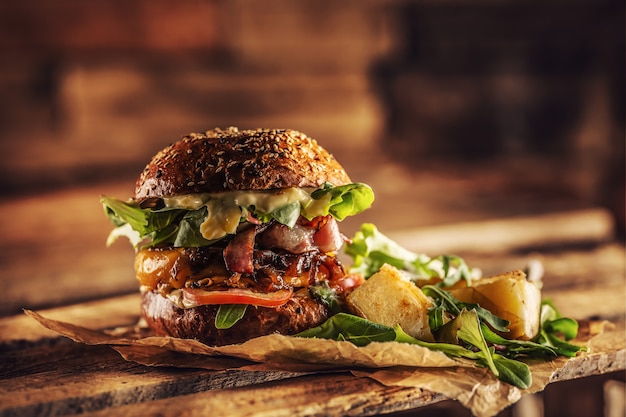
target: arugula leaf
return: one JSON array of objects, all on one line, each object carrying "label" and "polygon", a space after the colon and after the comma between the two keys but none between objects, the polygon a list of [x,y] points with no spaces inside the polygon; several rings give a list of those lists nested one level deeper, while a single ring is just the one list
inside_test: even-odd
[{"label": "arugula leaf", "polygon": [[148,243],[143,246],[142,245],[142,249],[148,247],[153,247],[161,243],[168,242],[175,240],[179,230],[178,224],[170,224],[162,229],[153,232],[149,234],[150,239]]},{"label": "arugula leaf", "polygon": [[571,340],[575,338],[578,332],[578,323],[574,320],[570,318],[566,318],[560,317],[560,318],[543,323],[543,329],[550,333],[557,334],[561,334],[565,340]]},{"label": "arugula leaf", "polygon": [[481,328],[486,341],[493,344],[501,346],[506,348],[505,353],[507,357],[525,354],[532,356],[554,357],[557,356],[557,352],[552,347],[538,343],[534,341],[528,341],[512,339],[507,339],[502,337],[496,333],[488,326],[481,322]]},{"label": "arugula leaf", "polygon": [[402,343],[414,344],[433,350],[442,352],[451,357],[459,357],[474,360],[480,359],[479,354],[457,344],[436,342],[437,343],[423,341],[415,338],[407,334],[400,326],[396,326],[395,329],[396,333],[396,337],[395,341]]},{"label": "arugula leaf", "polygon": [[229,329],[241,319],[242,319],[245,314],[248,304],[224,304],[219,306],[215,319],[215,327],[218,329]]},{"label": "arugula leaf", "polygon": [[147,210],[144,210],[129,203],[116,199],[104,196],[101,196],[100,201],[103,205],[106,215],[114,225],[118,227],[128,223],[131,227],[142,235],[146,234],[145,230],[147,226]]},{"label": "arugula leaf", "polygon": [[459,344],[457,333],[462,323],[458,314],[457,316],[451,319],[446,323],[440,326],[435,330],[431,330],[431,332],[435,338],[436,342],[455,344]]},{"label": "arugula leaf", "polygon": [[455,319],[461,321],[457,333],[458,338],[466,342],[479,349],[483,356],[483,359],[491,371],[495,376],[499,376],[499,371],[494,363],[492,353],[484,338],[481,330],[480,323],[476,310],[469,310],[463,309]]},{"label": "arugula leaf", "polygon": [[424,254],[417,254],[406,249],[382,233],[372,223],[365,223],[346,246],[344,250],[347,255],[353,258],[353,263],[350,272],[359,273],[368,278],[380,269],[382,265],[386,263],[409,273],[413,279],[417,280],[438,277],[443,279],[442,285],[447,286],[452,285],[462,279],[469,280],[474,272],[468,267],[462,258],[451,255],[444,255],[432,258]]},{"label": "arugula leaf", "polygon": [[349,341],[358,346],[364,346],[374,341],[380,342],[393,341],[396,336],[395,330],[393,328],[369,321],[365,319],[346,313],[338,313],[319,326],[306,330],[295,335],[296,337],[318,338]]},{"label": "arugula leaf", "polygon": [[372,189],[368,185],[361,183],[352,183],[339,186],[334,186],[329,183],[324,183],[322,187],[314,191],[311,195],[313,199],[318,200],[325,198],[329,198],[328,213],[332,214],[337,220],[342,221],[347,217],[355,215],[363,211],[371,206],[374,200],[374,194]]},{"label": "arugula leaf", "polygon": [[440,255],[434,259],[442,261],[443,273],[443,280],[440,286],[446,287],[451,286],[462,280],[469,282],[472,276],[472,272],[463,259],[457,256],[451,255]]},{"label": "arugula leaf", "polygon": [[[455,315],[460,314],[462,309],[475,310],[481,320],[487,323],[495,329],[501,332],[507,332],[510,330],[506,327],[510,324],[510,322],[495,315],[488,310],[481,307],[477,304],[461,302],[451,295],[451,293],[433,285],[426,285],[421,288],[424,293],[438,301],[444,310]],[[435,331],[438,329],[431,327],[431,331]]]},{"label": "arugula leaf", "polygon": [[[205,246],[214,242],[206,239],[200,234],[200,226],[207,216],[207,208],[203,207],[197,210],[174,209],[168,208],[155,210],[147,208],[143,209],[129,202],[124,202],[113,198],[102,196],[101,201],[105,209],[105,212],[114,225],[119,226],[111,232],[108,244],[120,236],[127,236],[135,248],[144,240],[149,240],[145,246],[153,246],[166,242],[172,242],[174,246],[183,247],[192,247]],[[138,237],[131,233],[125,225],[127,225],[137,233]]]},{"label": "arugula leaf", "polygon": [[285,225],[291,228],[295,225],[300,215],[301,207],[300,203],[297,201],[278,208],[269,213],[271,217],[280,223]]},{"label": "arugula leaf", "polygon": [[537,343],[551,347],[557,354],[568,357],[574,357],[578,352],[586,350],[586,348],[566,342],[575,338],[578,332],[578,323],[573,319],[561,317],[556,308],[548,301],[543,300],[541,310],[541,321],[540,332],[536,339]]},{"label": "arugula leaf", "polygon": [[[532,375],[529,366],[523,362],[511,359],[495,353],[491,353],[493,366],[498,370],[498,379],[517,387],[524,389],[530,388],[532,384]],[[481,359],[477,362],[484,366],[485,362]]]},{"label": "arugula leaf", "polygon": [[473,351],[457,344],[436,342],[438,343],[427,342],[416,339],[405,333],[400,326],[396,326],[396,342],[414,344],[433,350],[442,352],[451,357],[458,357],[476,361],[479,365],[489,367],[489,361],[497,371],[497,378],[507,383],[523,389],[529,388],[532,383],[532,375],[529,367],[525,363],[511,359],[495,353],[490,349],[488,349],[488,356],[492,361],[487,360],[483,351]]},{"label": "arugula leaf", "polygon": [[429,327],[432,333],[436,333],[440,328],[444,326],[450,317],[443,303],[439,300],[435,306],[430,309],[428,315],[428,319]]},{"label": "arugula leaf", "polygon": [[174,246],[179,247],[200,247],[209,245],[219,240],[208,240],[201,235],[200,228],[201,225],[207,217],[207,207],[203,207],[193,211],[188,211],[182,218],[175,233]]},{"label": "arugula leaf", "polygon": [[562,317],[554,305],[548,300],[542,300],[540,317],[541,323],[541,327],[549,333],[562,334],[565,340],[572,340],[578,335],[578,323],[572,319]]},{"label": "arugula leaf", "polygon": [[331,317],[321,325],[294,335],[298,337],[319,338],[341,341],[348,341],[358,346],[364,346],[372,342],[380,342],[395,341],[401,343],[415,344],[432,350],[439,351],[451,357],[463,358],[475,361],[478,365],[487,366],[494,375],[506,382],[522,388],[528,388],[532,380],[529,367],[525,364],[494,353],[485,343],[478,326],[478,317],[476,313],[463,310],[459,317],[460,328],[456,330],[460,339],[480,349],[477,351],[471,350],[459,344],[421,341],[409,335],[398,325],[394,328],[376,323],[347,313],[339,313]]}]

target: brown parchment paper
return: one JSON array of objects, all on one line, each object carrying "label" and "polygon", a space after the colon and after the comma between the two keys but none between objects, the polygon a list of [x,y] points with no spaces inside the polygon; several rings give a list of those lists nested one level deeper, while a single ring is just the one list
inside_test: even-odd
[{"label": "brown parchment paper", "polygon": [[[532,386],[525,391],[500,381],[491,375],[487,369],[476,367],[472,361],[452,359],[442,353],[418,346],[393,342],[371,343],[364,347],[357,347],[351,343],[320,339],[306,339],[275,334],[252,339],[242,344],[214,347],[192,340],[153,336],[144,328],[137,326],[107,330],[96,330],[47,318],[33,311],[25,310],[26,314],[39,322],[43,326],[77,342],[93,345],[108,345],[117,351],[127,360],[150,366],[171,366],[217,370],[235,369],[260,371],[317,372],[349,369],[355,376],[368,377],[388,386],[419,387],[458,401],[471,410],[476,417],[490,417],[519,400],[523,394],[540,391],[549,383],[554,374],[566,364],[568,358],[557,358],[552,361],[530,363],[533,380]],[[606,325],[587,329],[577,343],[591,346],[593,337],[602,333]]]}]

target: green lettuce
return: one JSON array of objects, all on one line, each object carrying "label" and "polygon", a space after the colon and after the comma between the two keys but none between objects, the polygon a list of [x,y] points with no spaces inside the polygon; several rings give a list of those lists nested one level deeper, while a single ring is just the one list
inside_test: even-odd
[{"label": "green lettuce", "polygon": [[[142,208],[136,200],[124,201],[102,195],[100,200],[107,216],[115,227],[106,242],[110,245],[121,236],[127,237],[135,247],[152,247],[162,243],[167,243],[177,247],[198,247],[210,245],[222,239],[206,240],[200,232],[200,225],[207,219],[208,213],[207,208],[203,206],[196,210],[179,208]],[[327,183],[315,191],[310,196],[315,200],[327,201],[322,214],[330,214],[338,220],[357,214],[371,206],[374,196],[372,189],[364,183],[353,183],[335,187]],[[276,221],[292,228],[305,209],[299,202],[292,202],[267,213],[263,212],[252,206],[241,206],[241,222],[247,221],[249,212],[262,222]]]},{"label": "green lettuce", "polygon": [[471,279],[473,273],[477,272],[469,268],[462,258],[452,255],[442,255],[432,258],[424,254],[417,254],[406,249],[382,233],[372,223],[365,223],[346,246],[344,250],[346,254],[353,258],[353,263],[350,272],[359,273],[368,278],[380,269],[382,265],[386,263],[407,272],[416,280],[437,277],[443,278],[442,286],[450,286],[463,279],[467,281]]},{"label": "green lettuce", "polygon": [[340,186],[334,186],[329,183],[325,183],[322,187],[314,191],[311,195],[313,199],[318,200],[323,198],[330,197],[327,212],[340,221],[344,220],[346,217],[355,215],[363,211],[371,206],[374,200],[374,194],[372,189],[368,185],[361,183],[353,183]]}]

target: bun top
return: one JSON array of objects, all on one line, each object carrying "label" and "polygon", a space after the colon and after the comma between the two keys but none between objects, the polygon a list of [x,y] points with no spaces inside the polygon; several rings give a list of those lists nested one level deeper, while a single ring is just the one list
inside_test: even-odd
[{"label": "bun top", "polygon": [[135,199],[199,193],[214,193],[228,191],[280,189],[294,187],[318,187],[327,181],[335,186],[351,183],[350,178],[333,156],[324,149],[313,139],[300,132],[293,130],[240,130],[234,127],[226,129],[216,129],[201,133],[192,133],[157,153],[145,168],[136,182]]}]

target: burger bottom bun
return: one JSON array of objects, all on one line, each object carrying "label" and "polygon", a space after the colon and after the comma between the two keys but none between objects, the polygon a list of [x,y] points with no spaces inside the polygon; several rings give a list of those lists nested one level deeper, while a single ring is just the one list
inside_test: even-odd
[{"label": "burger bottom bun", "polygon": [[241,343],[252,338],[275,333],[287,335],[294,334],[323,323],[329,316],[328,308],[320,302],[308,296],[294,296],[285,305],[275,308],[248,306],[244,317],[228,329],[217,329],[214,324],[219,305],[204,305],[193,308],[181,309],[164,297],[153,291],[143,292],[142,298],[141,313],[150,328],[158,335],[197,340],[208,345],[217,346]]}]

